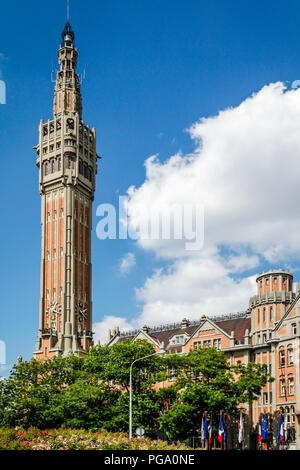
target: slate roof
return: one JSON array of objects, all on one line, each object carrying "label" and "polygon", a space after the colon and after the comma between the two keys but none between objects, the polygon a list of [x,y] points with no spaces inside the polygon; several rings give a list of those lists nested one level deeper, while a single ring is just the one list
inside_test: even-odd
[{"label": "slate roof", "polygon": [[[182,352],[182,344],[170,344],[170,340],[174,336],[185,334],[192,338],[193,335],[205,320],[203,319],[193,323],[183,329],[179,324],[169,325],[153,328],[148,328],[147,335],[150,337],[156,342],[160,344],[164,343],[165,349],[169,351]],[[244,339],[245,331],[251,329],[251,318],[246,313],[229,315],[215,318],[206,317],[206,319],[214,322],[218,327],[231,336],[232,331],[234,331],[236,344],[244,344]],[[118,340],[119,341],[124,341],[127,339],[132,339],[140,332],[138,330],[127,334],[122,333]]]}]

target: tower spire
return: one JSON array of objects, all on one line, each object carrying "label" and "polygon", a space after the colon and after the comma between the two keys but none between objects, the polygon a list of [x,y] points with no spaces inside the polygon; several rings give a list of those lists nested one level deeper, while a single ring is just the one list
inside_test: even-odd
[{"label": "tower spire", "polygon": [[42,207],[41,216],[42,236],[41,279],[38,340],[35,355],[36,359],[42,360],[61,355],[66,356],[71,353],[85,354],[93,343],[92,322],[92,276],[91,253],[92,205],[95,188],[95,178],[97,171],[96,131],[85,124],[82,118],[82,107],[79,76],[76,71],[78,53],[75,47],[75,35],[68,20],[62,33],[62,40],[58,53],[60,69],[57,73],[56,79],[53,118],[46,122],[40,121],[37,163],[39,170],[39,186]]},{"label": "tower spire", "polygon": [[53,113],[54,111],[54,116],[59,114],[65,111],[69,111],[78,113],[81,120],[82,112],[82,103],[79,77],[76,71],[78,55],[77,50],[75,47],[75,35],[69,22],[67,22],[62,33],[62,42],[58,53],[60,69],[57,74],[56,81]]}]

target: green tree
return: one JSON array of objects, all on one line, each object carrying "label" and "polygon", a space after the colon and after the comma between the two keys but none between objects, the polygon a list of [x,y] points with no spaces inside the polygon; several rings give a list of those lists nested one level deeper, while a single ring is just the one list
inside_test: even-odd
[{"label": "green tree", "polygon": [[[168,437],[172,440],[182,439],[195,434],[200,430],[202,416],[205,411],[217,415],[221,410],[232,413],[236,411],[238,404],[249,402],[256,398],[260,393],[262,388],[267,382],[272,380],[265,365],[252,364],[231,366],[224,352],[209,348],[190,351],[186,356],[182,356],[179,361],[176,357],[173,366],[177,368],[177,401],[160,419],[160,424],[167,432]],[[169,358],[170,365],[173,358]]]}]

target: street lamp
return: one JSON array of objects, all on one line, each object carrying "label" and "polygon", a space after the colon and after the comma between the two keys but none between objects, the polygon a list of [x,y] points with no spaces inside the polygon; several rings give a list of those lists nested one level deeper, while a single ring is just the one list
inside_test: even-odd
[{"label": "street lamp", "polygon": [[134,364],[138,361],[143,360],[158,354],[162,354],[166,352],[165,351],[163,348],[162,350],[143,357],[135,359],[131,364],[130,367],[130,373],[129,392],[129,439],[133,438],[132,437],[132,369]]}]

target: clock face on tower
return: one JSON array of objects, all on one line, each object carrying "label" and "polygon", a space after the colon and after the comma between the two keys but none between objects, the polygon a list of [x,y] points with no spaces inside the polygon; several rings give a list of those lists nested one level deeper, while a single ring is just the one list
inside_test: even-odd
[{"label": "clock face on tower", "polygon": [[87,308],[84,308],[83,304],[80,301],[79,303],[75,305],[75,315],[77,316],[79,324],[83,324],[86,319],[87,321],[88,313]]},{"label": "clock face on tower", "polygon": [[46,317],[48,320],[48,324],[47,326],[52,328],[56,330],[57,329],[58,321],[58,316],[61,315],[61,305],[56,301],[52,302],[51,302],[46,311]]}]

